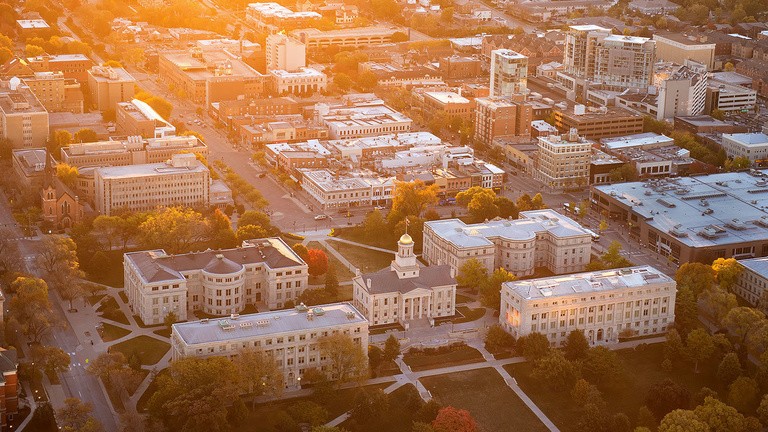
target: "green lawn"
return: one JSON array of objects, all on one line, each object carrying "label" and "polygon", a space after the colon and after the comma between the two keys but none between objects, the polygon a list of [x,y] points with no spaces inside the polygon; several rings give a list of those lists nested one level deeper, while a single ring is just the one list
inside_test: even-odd
[{"label": "green lawn", "polygon": [[483,317],[487,310],[483,308],[471,309],[465,306],[457,306],[456,309],[457,313],[461,314],[462,316],[451,321],[456,324],[474,321]]},{"label": "green lawn", "polygon": [[87,299],[91,306],[94,306],[106,296],[106,294],[98,294],[96,295],[88,296]]},{"label": "green lawn", "polygon": [[124,304],[128,304],[129,301],[128,300],[127,296],[124,291],[121,290],[119,293],[119,295]]},{"label": "green lawn", "polygon": [[481,432],[513,431],[535,432],[548,430],[513,391],[507,386],[500,375],[492,368],[474,370],[422,378],[420,380],[436,399],[444,405],[467,410],[476,421]]},{"label": "green lawn", "polygon": [[377,251],[354,245],[331,240],[327,243],[340,253],[353,265],[359,268],[362,273],[373,273],[389,266],[394,258],[394,254]]},{"label": "green lawn", "polygon": [[139,356],[142,365],[152,365],[160,361],[170,348],[170,344],[146,335],[142,335],[114,345],[110,347],[110,351],[117,351],[122,352],[128,359],[132,353],[136,352]]},{"label": "green lawn", "polygon": [[155,324],[149,325],[145,324],[141,318],[137,315],[133,315],[133,317],[137,324],[140,328],[144,328],[161,327],[166,325],[164,324]]},{"label": "green lawn", "polygon": [[168,328],[164,328],[162,329],[153,331],[154,334],[167,338],[170,338],[171,331],[172,330]]},{"label": "green lawn", "polygon": [[[355,272],[351,270],[343,263],[326,249],[323,245],[316,241],[312,241],[306,245],[308,249],[316,249],[324,251],[328,257],[334,264],[336,268],[337,277],[340,282],[349,281],[355,276]],[[308,283],[311,285],[325,284],[324,274],[317,277],[311,276],[310,275]],[[340,287],[340,291],[345,289],[344,287]],[[350,294],[349,298],[351,299],[351,286],[350,289]]]},{"label": "green lawn", "polygon": [[101,337],[104,342],[110,342],[121,338],[131,333],[130,330],[127,330],[121,327],[116,326],[109,323],[102,323],[103,327],[101,333]]},{"label": "green lawn", "polygon": [[[669,377],[684,386],[693,394],[705,386],[718,391],[723,398],[726,394],[724,386],[715,378],[715,370],[717,366],[701,367],[699,374],[693,373],[690,363],[679,360],[672,372],[664,372],[660,366],[663,359],[663,344],[653,344],[640,351],[632,350],[617,351],[624,370],[624,376],[615,382],[602,386],[603,397],[612,413],[622,412],[635,420],[639,408],[644,405],[649,388]],[[573,402],[568,391],[552,391],[529,377],[532,367],[529,362],[503,366],[517,380],[520,386],[541,410],[563,431],[575,431],[575,424],[579,414],[579,409]]]},{"label": "green lawn", "polygon": [[400,331],[404,331],[404,328],[399,324],[387,324],[389,325],[384,325],[369,329],[369,335],[384,334],[389,331],[392,330]]},{"label": "green lawn", "polygon": [[129,321],[125,315],[120,309],[116,299],[109,295],[106,299],[102,300],[101,304],[97,310],[97,311],[101,317],[115,321],[125,325],[130,325]]},{"label": "green lawn", "polygon": [[472,298],[461,294],[456,294],[456,298],[455,301],[457,305],[460,304],[469,303],[467,302],[475,301]]},{"label": "green lawn", "polygon": [[444,354],[426,354],[412,355],[406,354],[403,359],[406,364],[410,366],[413,371],[419,371],[459,365],[475,363],[483,361],[483,357],[480,352],[473,348],[464,346]]},{"label": "green lawn", "polygon": [[365,230],[360,227],[347,227],[345,228],[338,228],[334,229],[335,238],[337,237],[351,241],[385,249],[391,249],[394,253],[396,250],[396,240],[389,232],[379,237],[375,238],[371,238],[365,234]]},{"label": "green lawn", "polygon": [[[257,404],[250,417],[239,427],[233,427],[232,432],[278,432],[276,413],[284,410],[300,401],[314,400],[310,397],[303,398],[297,398],[262,404]],[[329,414],[328,420],[331,420],[353,408],[359,392],[364,391],[369,392],[378,391],[387,387],[392,383],[390,383],[341,390],[334,397],[329,400],[324,400],[322,404]],[[251,407],[250,402],[246,402],[246,406]]]},{"label": "green lawn", "polygon": [[[107,268],[91,269],[88,262],[83,264],[83,269],[86,273],[86,279],[95,282],[114,287],[120,288],[124,287],[123,254],[127,251],[120,250],[104,251],[104,253],[107,256],[108,260]],[[118,245],[113,245],[114,247]]]},{"label": "green lawn", "polygon": [[145,391],[141,396],[137,402],[137,411],[140,413],[146,413],[146,405],[151,397],[157,390],[157,377],[162,374],[167,374],[167,368],[159,371],[157,375],[153,379]]}]

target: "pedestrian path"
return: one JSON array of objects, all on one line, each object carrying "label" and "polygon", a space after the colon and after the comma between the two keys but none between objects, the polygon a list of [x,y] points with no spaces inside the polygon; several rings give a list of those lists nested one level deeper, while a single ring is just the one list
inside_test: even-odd
[{"label": "pedestrian path", "polygon": [[334,237],[330,240],[333,241],[348,244],[372,250],[386,253],[390,254],[394,254],[397,252],[393,250],[377,247],[372,246],[361,243],[348,240],[336,237]]}]

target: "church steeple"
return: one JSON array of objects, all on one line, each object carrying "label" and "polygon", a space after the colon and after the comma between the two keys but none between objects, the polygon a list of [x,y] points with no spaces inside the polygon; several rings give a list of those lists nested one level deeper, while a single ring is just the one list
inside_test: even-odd
[{"label": "church steeple", "polygon": [[51,161],[51,156],[48,149],[46,147],[45,158],[44,178],[43,185],[43,189],[47,189],[49,186],[53,186],[56,175],[56,169],[52,166]]}]

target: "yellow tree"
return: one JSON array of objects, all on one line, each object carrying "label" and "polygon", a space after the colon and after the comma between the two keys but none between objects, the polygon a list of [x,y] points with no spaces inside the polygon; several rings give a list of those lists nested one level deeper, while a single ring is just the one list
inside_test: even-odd
[{"label": "yellow tree", "polygon": [[337,391],[343,383],[363,378],[367,375],[368,369],[368,364],[365,352],[362,350],[362,341],[353,341],[349,335],[341,333],[337,333],[332,335],[324,337],[319,340],[320,348],[322,355],[326,357],[329,362],[328,369],[331,374],[331,378],[336,379],[336,385]]},{"label": "yellow tree", "polygon": [[189,208],[174,207],[160,209],[157,213],[151,215],[139,226],[141,243],[148,248],[160,248],[171,254],[185,253],[194,250],[194,248],[205,240],[210,231],[207,220],[199,213]]},{"label": "yellow tree", "polygon": [[437,201],[437,197],[438,185],[435,184],[427,186],[422,180],[418,180],[411,182],[395,182],[395,188],[392,194],[392,208],[388,216],[388,222],[393,226],[408,216],[414,216],[418,217],[426,209],[428,205],[434,205]]},{"label": "yellow tree", "polygon": [[712,267],[716,274],[715,277],[721,288],[730,291],[743,270],[743,266],[735,259],[731,258],[726,259],[722,258],[718,258],[713,262]]}]

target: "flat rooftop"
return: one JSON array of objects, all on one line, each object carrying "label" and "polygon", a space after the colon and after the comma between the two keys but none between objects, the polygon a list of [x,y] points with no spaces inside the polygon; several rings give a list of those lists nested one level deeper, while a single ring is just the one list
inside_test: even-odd
[{"label": "flat rooftop", "polygon": [[304,78],[302,77],[314,78],[327,77],[323,73],[312,68],[304,67],[296,71],[276,70],[271,70],[270,73],[275,76],[281,78],[285,79],[290,78]]},{"label": "flat rooftop", "polygon": [[675,140],[669,137],[651,132],[646,133],[636,134],[626,136],[600,139],[600,141],[604,148],[614,151],[619,150],[637,147],[641,148],[661,146],[671,144]]},{"label": "flat rooftop", "polygon": [[701,127],[704,126],[726,126],[730,124],[707,115],[703,115],[701,116],[680,116],[675,118],[679,119],[692,125]]},{"label": "flat rooftop", "polygon": [[463,97],[456,93],[450,92],[425,92],[424,95],[433,99],[443,104],[455,103],[456,104],[466,104],[470,102],[468,99]]},{"label": "flat rooftop", "polygon": [[208,171],[207,167],[199,161],[193,160],[190,166],[175,166],[164,163],[145,164],[109,167],[103,167],[98,169],[100,176],[105,179],[113,179],[147,177],[157,177],[167,175],[177,175],[187,173],[195,173]]},{"label": "flat rooftop", "polygon": [[685,35],[679,33],[667,32],[658,32],[653,35],[653,40],[658,41],[658,38],[661,38],[673,41],[693,48],[708,49],[714,49],[716,44],[712,43],[703,43],[696,40],[692,39]]},{"label": "flat rooftop", "polygon": [[305,311],[301,311],[297,308],[242,315],[236,318],[223,318],[188,322],[173,324],[173,329],[180,336],[187,346],[221,342],[234,342],[240,339],[250,339],[258,337],[318,329],[331,328],[348,324],[367,324],[365,317],[349,303],[337,303],[314,306]]},{"label": "flat rooftop", "polygon": [[322,190],[327,193],[338,191],[360,189],[368,189],[374,186],[386,186],[394,188],[394,177],[378,177],[362,175],[354,177],[338,178],[328,170],[321,170],[301,169],[302,175],[314,183]]},{"label": "flat rooftop", "polygon": [[508,220],[503,219],[468,225],[459,219],[450,219],[425,222],[436,234],[460,248],[484,246],[493,246],[493,242],[489,238],[498,237],[511,240],[535,240],[536,233],[548,231],[558,237],[585,236],[590,236],[579,223],[568,217],[560,214],[551,209],[520,212],[520,219]]},{"label": "flat rooftop", "polygon": [[598,186],[592,188],[628,207],[648,224],[658,230],[669,234],[690,247],[706,247],[768,239],[768,193],[768,170],[751,171],[714,174],[701,176],[663,179]]},{"label": "flat rooftop", "polygon": [[[194,58],[190,52],[186,51],[172,51],[160,53],[160,55],[174,64],[192,78],[203,79],[210,77],[242,76],[247,77],[261,77],[263,76],[236,56],[223,50],[214,49],[201,52],[204,62]],[[231,66],[232,73],[228,75],[217,75],[215,72],[215,65],[226,66]]]},{"label": "flat rooftop", "polygon": [[534,300],[601,292],[622,289],[633,289],[675,282],[672,278],[653,267],[647,265],[618,269],[606,270],[543,278],[508,282],[504,282],[505,287],[518,296],[526,300]]},{"label": "flat rooftop", "polygon": [[492,51],[492,54],[495,53],[504,57],[512,59],[527,59],[528,57],[510,49],[498,49]]},{"label": "flat rooftop", "polygon": [[761,133],[738,133],[736,134],[723,134],[724,139],[726,137],[731,140],[735,141],[741,145],[748,147],[755,146],[763,146],[768,145],[768,135]]},{"label": "flat rooftop", "polygon": [[380,26],[370,26],[364,27],[332,30],[324,31],[314,28],[309,28],[291,31],[291,35],[298,35],[303,33],[308,37],[339,37],[364,36],[373,36],[390,35],[400,30],[396,27]]},{"label": "flat rooftop", "polygon": [[50,28],[48,24],[45,20],[41,19],[34,19],[32,20],[17,20],[16,22],[19,27],[26,30],[41,29],[45,29]]}]

